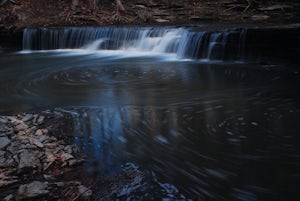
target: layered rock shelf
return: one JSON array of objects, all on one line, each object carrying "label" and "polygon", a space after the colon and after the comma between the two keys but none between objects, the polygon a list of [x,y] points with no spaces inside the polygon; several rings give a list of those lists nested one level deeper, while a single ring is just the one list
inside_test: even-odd
[{"label": "layered rock shelf", "polygon": [[13,200],[34,199],[43,196],[53,198],[57,197],[62,198],[65,196],[56,192],[63,192],[64,189],[73,189],[76,195],[86,196],[90,196],[92,192],[78,181],[60,181],[59,178],[65,173],[72,171],[72,168],[81,164],[84,160],[78,147],[72,144],[68,144],[63,133],[59,133],[59,121],[63,118],[63,114],[58,112],[50,113],[45,112],[38,114],[22,114],[14,116],[0,116],[0,190],[6,189],[4,197],[0,196],[5,200]]}]

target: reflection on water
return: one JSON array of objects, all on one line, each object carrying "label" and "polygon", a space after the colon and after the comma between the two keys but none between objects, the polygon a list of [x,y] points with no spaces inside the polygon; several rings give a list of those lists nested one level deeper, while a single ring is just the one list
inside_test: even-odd
[{"label": "reflection on water", "polygon": [[271,65],[241,62],[215,62],[179,60],[166,60],[159,56],[148,56],[126,57],[118,55],[111,56],[87,53],[87,54],[51,51],[26,54],[10,54],[0,55],[0,110],[16,112],[37,109],[56,109],[70,112],[75,119],[74,140],[90,157],[86,164],[87,169],[93,174],[112,174],[119,171],[122,165],[128,162],[139,165],[141,170],[151,172],[159,181],[160,188],[176,192],[180,191],[185,197],[198,200],[296,200],[300,175],[299,124],[299,74],[297,68],[291,69],[289,65],[276,63]]},{"label": "reflection on water", "polygon": [[[193,195],[193,199],[198,198],[217,200],[221,200],[225,198],[233,198],[244,192],[243,198],[247,200],[252,196],[256,200],[273,198],[288,190],[297,190],[293,183],[297,185],[297,170],[299,163],[297,132],[295,122],[288,122],[292,119],[297,117],[296,111],[289,111],[284,104],[293,105],[292,100],[286,100],[278,105],[276,100],[270,102],[264,99],[262,102],[248,105],[242,102],[239,106],[219,101],[212,103],[187,104],[164,107],[136,107],[132,106],[122,107],[94,108],[80,108],[68,109],[73,112],[81,127],[76,129],[76,142],[84,147],[85,151],[94,159],[89,161],[94,165],[98,162],[97,167],[101,167],[103,171],[114,171],[128,160],[141,165],[145,169],[149,169],[157,174],[161,180],[178,186],[188,195]],[[85,133],[91,133],[87,137]]]}]

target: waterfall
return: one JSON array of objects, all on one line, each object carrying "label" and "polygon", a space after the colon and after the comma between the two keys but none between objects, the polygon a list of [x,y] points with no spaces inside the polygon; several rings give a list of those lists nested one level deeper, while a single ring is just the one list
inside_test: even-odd
[{"label": "waterfall", "polygon": [[84,49],[93,51],[110,50],[118,50],[126,52],[133,51],[141,53],[166,53],[175,54],[177,58],[201,59],[216,60],[223,60],[227,58],[235,59],[241,56],[244,40],[245,30],[231,30],[210,32],[206,31],[196,31],[186,27],[141,27],[136,26],[132,27],[89,27],[41,28],[25,28],[23,35],[23,50],[40,50],[63,49]]}]

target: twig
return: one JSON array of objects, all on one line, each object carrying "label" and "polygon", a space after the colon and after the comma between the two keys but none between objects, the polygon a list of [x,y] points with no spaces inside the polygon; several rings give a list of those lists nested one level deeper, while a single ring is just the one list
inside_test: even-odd
[{"label": "twig", "polygon": [[247,0],[248,4],[246,8],[243,10],[242,14],[246,12],[250,7],[252,5],[252,1],[251,0]]},{"label": "twig", "polygon": [[224,10],[223,9],[223,13],[224,13],[233,9],[236,8],[241,7],[238,5],[234,5],[230,7]]},{"label": "twig", "polygon": [[120,12],[125,12],[125,9],[121,1],[122,0],[116,0],[117,8]]},{"label": "twig", "polygon": [[69,11],[66,16],[65,21],[69,21],[70,15],[71,15],[71,11]]},{"label": "twig", "polygon": [[13,0],[11,0],[9,1],[13,4],[17,4],[17,2]]}]

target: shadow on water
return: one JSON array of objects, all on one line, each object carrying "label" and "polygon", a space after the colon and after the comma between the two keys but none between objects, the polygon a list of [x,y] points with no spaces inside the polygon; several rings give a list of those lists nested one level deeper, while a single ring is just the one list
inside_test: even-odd
[{"label": "shadow on water", "polygon": [[[93,177],[100,175],[111,175],[121,171],[121,167],[126,164],[146,173],[149,183],[144,183],[139,180],[132,186],[123,192],[128,198],[146,200],[166,198],[166,200],[185,200],[189,198],[196,200],[297,200],[300,173],[299,126],[299,63],[293,63],[268,60],[268,62],[239,60],[228,60],[224,61],[204,58],[197,59],[179,58],[171,52],[147,53],[112,50],[93,51],[84,49],[66,49],[2,54],[0,56],[0,99],[1,111],[27,111],[38,108],[43,109],[54,109],[70,113],[74,119],[74,140],[89,157],[85,163],[86,175]],[[226,34],[220,38],[211,40],[222,42]],[[207,48],[217,48],[208,44]],[[220,34],[210,35],[218,38]]]}]

